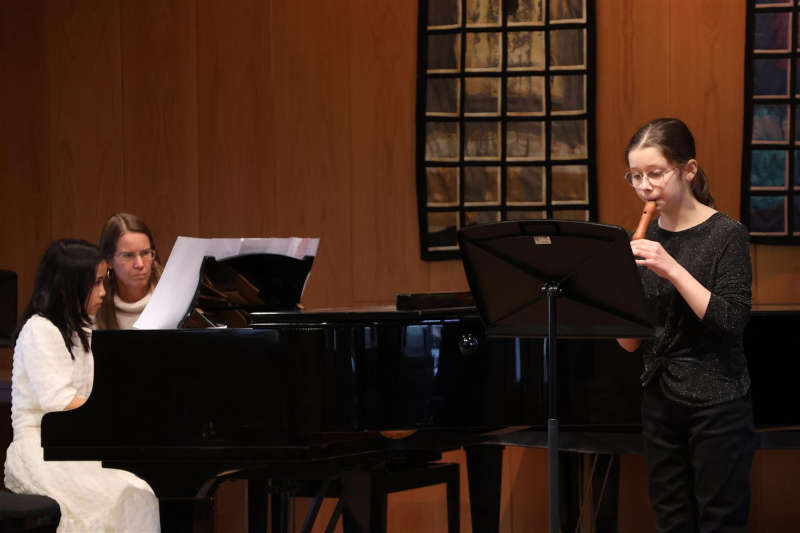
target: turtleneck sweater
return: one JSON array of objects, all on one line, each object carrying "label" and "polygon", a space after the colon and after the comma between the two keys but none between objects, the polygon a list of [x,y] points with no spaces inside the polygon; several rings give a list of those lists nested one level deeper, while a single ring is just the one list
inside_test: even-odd
[{"label": "turtleneck sweater", "polygon": [[117,319],[120,329],[131,329],[150,299],[153,291],[151,290],[142,298],[135,302],[126,302],[121,299],[118,294],[114,294],[114,305]]}]

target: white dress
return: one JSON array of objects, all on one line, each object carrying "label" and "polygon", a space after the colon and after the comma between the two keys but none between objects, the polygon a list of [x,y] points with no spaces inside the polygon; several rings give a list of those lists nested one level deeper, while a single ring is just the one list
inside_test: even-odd
[{"label": "white dress", "polygon": [[56,500],[60,506],[61,516],[58,532],[156,532],[160,530],[157,498],[145,482],[127,471],[102,468],[100,462],[78,461],[44,461],[41,443],[41,422],[43,413],[62,410],[76,396],[88,398],[93,385],[93,358],[91,352],[84,351],[76,336],[72,360],[59,331],[53,323],[40,316],[33,316],[24,325],[17,340],[13,357],[11,414],[14,437],[8,449],[5,467],[5,486],[13,492],[46,495]]}]

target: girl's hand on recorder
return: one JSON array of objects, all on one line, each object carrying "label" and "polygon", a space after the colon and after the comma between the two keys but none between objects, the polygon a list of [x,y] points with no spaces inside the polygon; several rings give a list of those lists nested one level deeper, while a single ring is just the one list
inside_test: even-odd
[{"label": "girl's hand on recorder", "polygon": [[668,253],[664,249],[660,243],[644,239],[631,241],[631,247],[637,266],[643,266],[649,269],[662,278],[671,279],[680,267],[679,263]]}]

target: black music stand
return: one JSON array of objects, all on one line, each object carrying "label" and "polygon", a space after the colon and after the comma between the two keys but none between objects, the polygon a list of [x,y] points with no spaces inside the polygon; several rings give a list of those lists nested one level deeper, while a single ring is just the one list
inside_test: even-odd
[{"label": "black music stand", "polygon": [[556,343],[557,338],[614,338],[623,337],[646,338],[654,336],[654,329],[647,310],[639,275],[630,247],[628,234],[620,227],[584,222],[549,220],[523,220],[468,227],[459,231],[458,237],[466,276],[476,304],[489,336],[544,337],[545,381],[548,385],[548,487],[550,532],[558,532],[560,527],[558,492],[558,429]]}]

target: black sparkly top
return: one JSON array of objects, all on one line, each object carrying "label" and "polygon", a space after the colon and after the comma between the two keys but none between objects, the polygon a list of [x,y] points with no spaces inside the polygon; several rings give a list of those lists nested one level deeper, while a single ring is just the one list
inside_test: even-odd
[{"label": "black sparkly top", "polygon": [[749,317],[751,302],[751,270],[748,233],[744,225],[718,212],[697,226],[678,232],[667,231],[659,227],[656,219],[647,228],[646,239],[660,242],[666,251],[680,263],[691,275],[712,293],[704,319],[699,319],[672,284],[644,267],[640,268],[645,295],[657,326],[656,339],[642,341],[644,369],[641,379],[645,386],[656,379],[667,397],[680,404],[691,406],[710,406],[747,395],[750,384],[742,338]]}]

